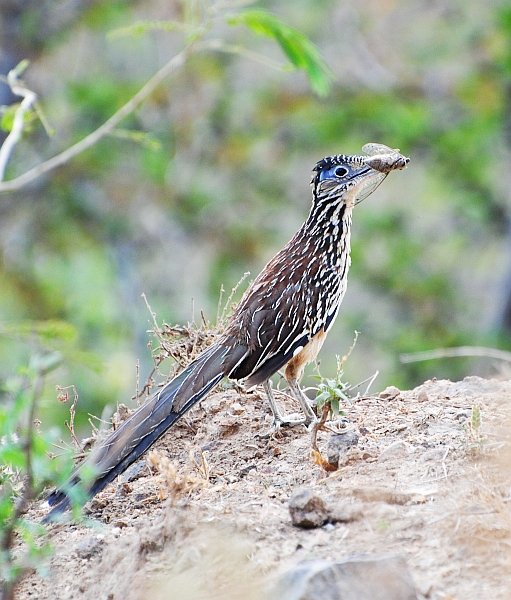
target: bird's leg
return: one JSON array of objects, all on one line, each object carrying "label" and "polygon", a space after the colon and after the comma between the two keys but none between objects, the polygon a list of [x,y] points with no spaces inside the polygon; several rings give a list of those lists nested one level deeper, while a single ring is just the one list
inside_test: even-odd
[{"label": "bird's leg", "polygon": [[264,382],[263,386],[273,415],[273,419],[272,430],[275,432],[279,430],[281,426],[291,426],[304,424],[309,425],[307,419],[294,419],[282,414],[277,405],[274,397],[270,379],[269,379]]},{"label": "bird's leg", "polygon": [[292,395],[299,402],[305,417],[305,423],[308,427],[312,423],[316,422],[317,418],[309,403],[309,400],[300,388],[299,383],[304,371],[306,365],[315,359],[323,343],[326,336],[325,330],[321,329],[299,352],[295,354],[287,364],[284,375]]},{"label": "bird's leg", "polygon": [[291,393],[295,399],[297,399],[300,405],[305,416],[305,425],[309,425],[318,420],[312,408],[309,403],[309,400],[300,387],[297,379],[292,378],[287,380]]}]

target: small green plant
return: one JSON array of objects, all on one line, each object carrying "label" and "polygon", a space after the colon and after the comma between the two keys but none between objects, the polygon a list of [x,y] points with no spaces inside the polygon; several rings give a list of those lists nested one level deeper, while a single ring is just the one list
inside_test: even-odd
[{"label": "small green plant", "polygon": [[[55,367],[55,355],[34,359],[28,367],[21,369],[16,377],[5,383],[3,391],[7,401],[0,411],[0,577],[2,582],[2,599],[7,600],[14,597],[14,587],[28,569],[41,567],[46,557],[51,553],[51,547],[46,539],[44,526],[32,522],[24,517],[31,503],[42,490],[47,481],[55,481],[59,479],[57,463],[49,459],[52,436],[40,433],[36,416],[37,400],[41,393],[45,374]],[[21,541],[22,552],[13,552],[15,546],[19,546]]]},{"label": "small green plant", "polygon": [[351,354],[356,344],[358,338],[359,332],[355,331],[354,341],[346,353],[341,357],[337,356],[337,368],[335,378],[323,378],[318,372],[319,383],[316,388],[317,394],[315,398],[319,420],[314,424],[311,434],[311,458],[326,471],[336,470],[337,466],[330,464],[323,456],[317,445],[317,436],[319,431],[323,429],[327,429],[326,424],[329,419],[335,418],[345,415],[341,409],[342,404],[349,403],[355,389],[367,383],[365,393],[366,395],[378,374],[378,370],[369,378],[355,385],[353,385],[343,380],[344,376],[344,372],[343,367]]},{"label": "small green plant", "polygon": [[[54,452],[61,435],[57,429],[43,430],[37,417],[38,403],[42,395],[47,376],[62,363],[62,354],[60,350],[72,336],[66,323],[51,322],[27,323],[2,328],[1,335],[22,337],[29,336],[32,341],[37,340],[38,350],[34,352],[27,365],[18,369],[16,374],[0,383],[0,397],[2,401],[0,409],[0,597],[4,600],[14,599],[15,587],[27,571],[35,569],[43,574],[52,549],[44,525],[27,516],[34,500],[38,497],[46,486],[62,486],[73,470],[72,447],[55,457]],[[73,516],[78,516],[80,509],[73,507]],[[80,498],[76,498],[78,507]]]},{"label": "small green plant", "polygon": [[337,366],[335,378],[324,378],[318,373],[319,382],[317,389],[317,394],[315,400],[319,414],[325,414],[325,418],[342,416],[341,403],[345,403],[349,401],[349,392],[354,386],[347,382],[343,381],[344,373],[343,367],[351,354],[356,344],[360,332],[356,331],[353,342],[346,354],[341,357],[337,356]]},{"label": "small green plant", "polygon": [[344,372],[340,366],[339,356],[337,359],[337,370],[336,377],[331,379],[327,378],[321,380],[317,387],[318,393],[315,400],[319,412],[321,412],[325,406],[328,406],[329,416],[334,417],[341,416],[344,414],[341,409],[341,403],[349,401],[349,397],[347,393],[351,389],[351,385],[347,382],[343,381]]}]

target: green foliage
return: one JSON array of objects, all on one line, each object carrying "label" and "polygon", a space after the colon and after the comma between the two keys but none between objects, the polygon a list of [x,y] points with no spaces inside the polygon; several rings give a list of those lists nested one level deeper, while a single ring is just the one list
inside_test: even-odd
[{"label": "green foliage", "polygon": [[[0,107],[0,129],[8,134],[12,129],[16,113],[21,103],[14,103],[6,107]],[[34,130],[34,124],[38,121],[39,117],[35,110],[27,110],[23,116],[23,129],[25,134],[31,134]]]},{"label": "green foliage", "polygon": [[[3,326],[1,335],[19,337],[33,347],[36,339],[40,349],[32,352],[28,365],[18,369],[16,374],[2,382],[0,393],[2,400],[0,407],[0,567],[1,597],[7,600],[13,600],[15,585],[27,571],[34,569],[44,575],[53,550],[44,525],[33,521],[29,512],[32,504],[46,487],[67,489],[66,483],[74,467],[72,448],[62,448],[59,429],[52,427],[42,427],[38,417],[38,408],[47,378],[62,363],[62,353],[54,348],[62,349],[75,342],[76,330],[65,322],[53,320],[46,322],[27,322],[16,325]],[[86,499],[85,489],[88,479],[86,474],[82,485],[68,490],[74,519],[81,519],[81,507]]]},{"label": "green foliage", "polygon": [[[45,527],[29,519],[25,515],[31,503],[47,485],[61,485],[70,474],[73,466],[71,450],[55,457],[53,453],[59,434],[54,428],[42,429],[36,419],[37,403],[42,390],[45,376],[59,364],[58,357],[34,355],[30,365],[19,370],[18,374],[4,383],[3,390],[4,401],[0,409],[0,579],[3,583],[2,598],[11,598],[14,585],[26,571],[34,568],[43,573],[47,560],[53,551],[46,534]],[[39,328],[45,336],[50,337],[50,331],[55,329],[55,324],[50,324],[46,330],[41,323]]]},{"label": "green foliage", "polygon": [[89,8],[85,12],[83,21],[90,27],[100,29],[106,26],[111,26],[116,24],[125,17],[127,5],[126,0],[111,0],[107,2],[92,3]]},{"label": "green foliage", "polygon": [[338,370],[335,378],[326,378],[321,380],[317,387],[317,393],[315,400],[319,412],[325,405],[329,404],[331,413],[333,417],[336,417],[344,414],[341,409],[342,403],[349,402],[349,397],[347,393],[351,387],[349,383],[343,381],[344,375],[343,370]]},{"label": "green foliage", "polygon": [[481,413],[480,406],[478,405],[473,405],[471,411],[470,426],[472,430],[478,432],[481,426]]},{"label": "green foliage", "polygon": [[17,109],[18,110],[20,103],[14,103],[8,107],[2,107],[1,112],[0,127],[4,132],[9,133],[12,129]]},{"label": "green foliage", "polygon": [[264,10],[247,10],[228,18],[229,25],[244,25],[256,34],[274,39],[279,45],[290,62],[296,69],[303,70],[308,77],[312,88],[318,95],[325,96],[330,90],[331,73],[315,45],[305,36],[300,32],[284,23],[275,16]]},{"label": "green foliage", "polygon": [[68,94],[69,98],[80,112],[84,112],[86,117],[84,121],[85,128],[89,131],[93,130],[94,125],[98,126],[108,118],[128,99],[136,92],[138,87],[136,83],[114,81],[108,77],[99,77],[95,74],[93,86],[90,80],[80,81],[76,81],[70,84],[68,88]]},{"label": "green foliage", "polygon": [[328,406],[328,415],[334,418],[344,414],[341,409],[341,403],[345,403],[349,402],[349,392],[354,388],[346,381],[344,381],[344,366],[352,353],[358,341],[359,333],[356,330],[352,344],[347,351],[345,355],[336,357],[337,365],[336,374],[335,378],[325,378],[318,374],[319,383],[317,387],[317,392],[315,400],[319,413],[323,412],[323,409]]},{"label": "green foliage", "polygon": [[41,340],[48,343],[57,342],[63,342],[70,343],[76,341],[77,337],[77,332],[75,327],[68,323],[60,320],[33,321],[19,322],[13,324],[6,323],[0,325],[0,335],[26,338],[36,336]]},{"label": "green foliage", "polygon": [[[244,26],[258,35],[272,39],[278,44],[293,67],[304,71],[310,82],[312,88],[319,96],[325,96],[330,92],[332,74],[316,46],[302,33],[286,24],[266,10],[258,9],[240,11],[226,17],[227,23],[232,26]],[[137,21],[126,27],[115,29],[109,33],[110,40],[125,37],[140,37],[155,31],[186,33],[188,43],[204,37],[212,27],[216,15],[214,11],[208,12],[204,15],[192,14],[187,22],[173,20],[151,21]],[[220,43],[218,48],[228,50],[228,45]],[[239,52],[243,54],[243,48],[239,48]]]}]

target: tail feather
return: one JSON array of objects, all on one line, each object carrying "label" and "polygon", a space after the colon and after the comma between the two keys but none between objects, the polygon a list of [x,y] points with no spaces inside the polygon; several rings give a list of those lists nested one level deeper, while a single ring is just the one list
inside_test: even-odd
[{"label": "tail feather", "polygon": [[52,508],[45,518],[45,522],[51,521],[53,517],[69,508],[71,501],[65,490],[80,483],[84,464],[91,465],[95,471],[94,479],[87,487],[87,497],[92,498],[141,456],[179,419],[195,404],[202,398],[228,373],[232,358],[230,348],[217,344],[205,351],[183,371],[156,393],[135,412],[77,467],[65,486],[52,492],[46,499]]}]

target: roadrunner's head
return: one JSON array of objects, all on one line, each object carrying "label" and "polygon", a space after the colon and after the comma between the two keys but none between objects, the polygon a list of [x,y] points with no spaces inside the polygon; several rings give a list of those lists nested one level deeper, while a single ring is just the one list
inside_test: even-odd
[{"label": "roadrunner's head", "polygon": [[409,160],[396,151],[379,144],[368,144],[362,149],[371,156],[345,155],[338,155],[327,157],[319,161],[314,168],[311,183],[314,201],[321,204],[342,203],[349,207],[359,203],[374,191],[391,170],[402,169],[408,164]]}]

